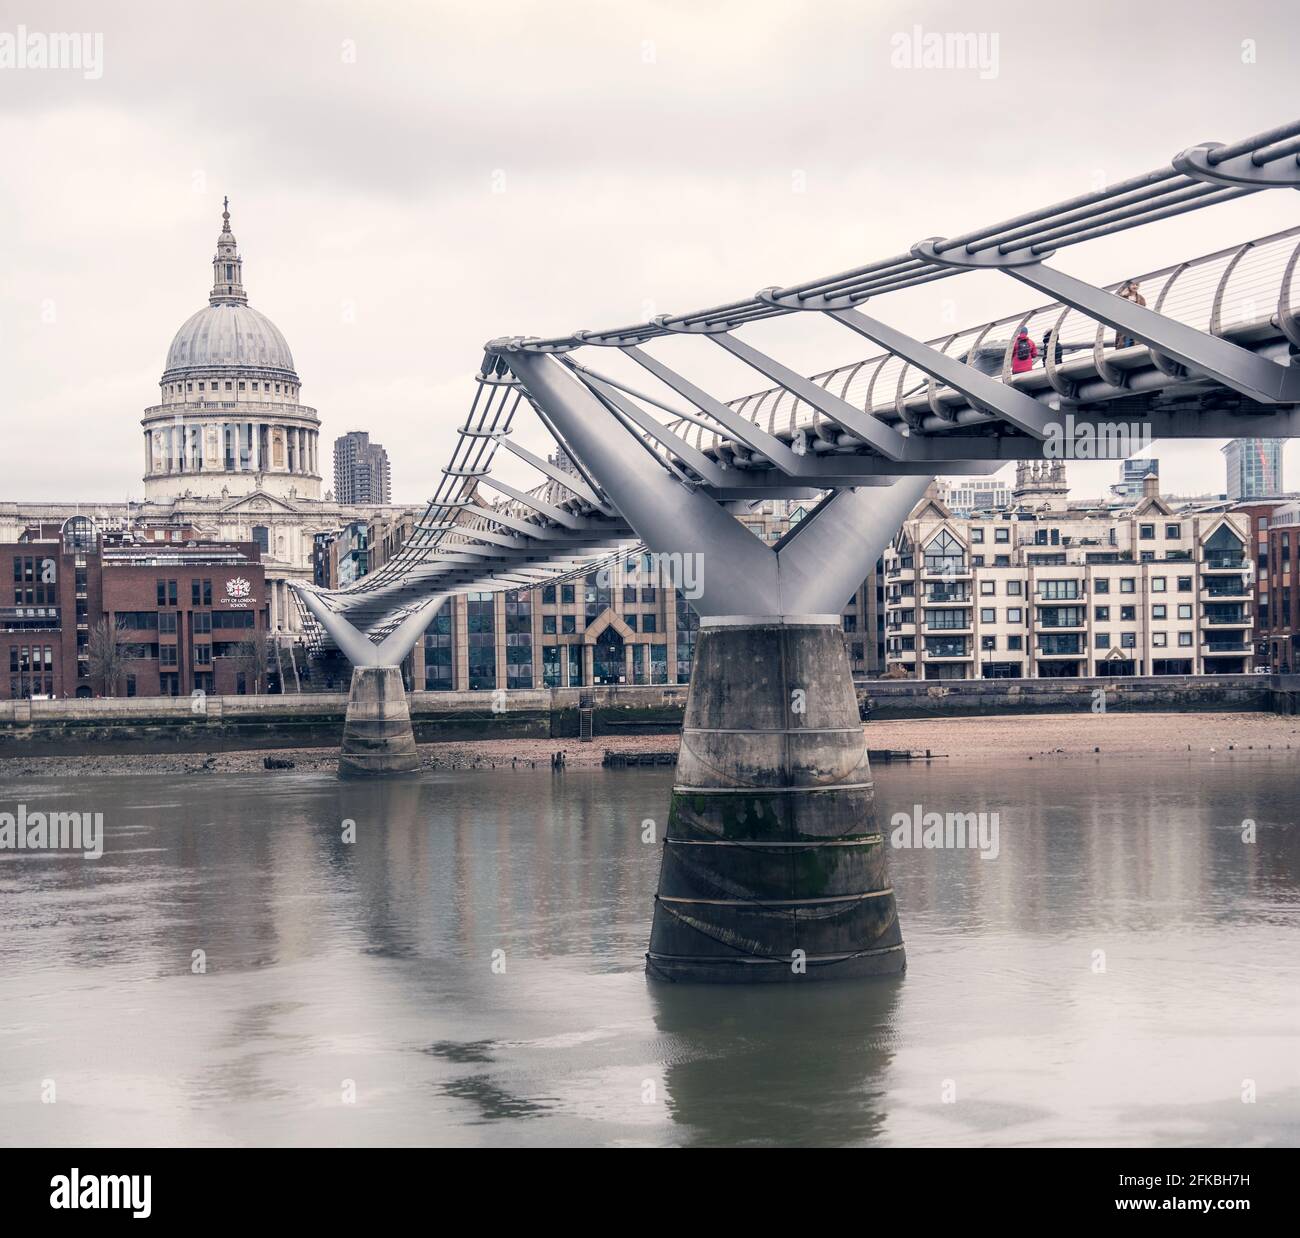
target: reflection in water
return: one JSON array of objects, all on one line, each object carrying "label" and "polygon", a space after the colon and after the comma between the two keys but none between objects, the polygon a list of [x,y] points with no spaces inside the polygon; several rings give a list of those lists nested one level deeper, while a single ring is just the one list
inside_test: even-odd
[{"label": "reflection in water", "polygon": [[[1070,761],[1058,765],[886,767],[877,773],[882,826],[898,811],[998,813],[1001,855],[991,862],[970,851],[895,851],[890,855],[910,961],[905,977],[871,982],[706,988],[648,983],[641,972],[660,854],[642,841],[643,820],[664,821],[671,770],[454,772],[370,785],[307,773],[0,782],[0,808],[81,806],[105,813],[104,859],[0,852],[0,1094],[2,1143],[835,1143],[1296,1142],[1299,1081],[1294,1052],[1300,949],[1300,857],[1296,763],[1290,754],[1190,761]],[[39,1103],[44,1078],[57,1080],[58,1104]],[[1256,1080],[1257,1103],[1241,1104],[1242,1080]],[[1242,842],[1244,820],[1256,821],[1257,842]]]},{"label": "reflection in water", "polygon": [[868,1142],[883,1130],[885,1097],[884,1079],[892,1055],[893,1017],[903,979],[889,976],[870,983],[831,983],[800,988],[788,985],[698,987],[657,983],[649,986],[656,1027],[668,1046],[663,1068],[669,1111],[683,1141],[704,1144]]}]

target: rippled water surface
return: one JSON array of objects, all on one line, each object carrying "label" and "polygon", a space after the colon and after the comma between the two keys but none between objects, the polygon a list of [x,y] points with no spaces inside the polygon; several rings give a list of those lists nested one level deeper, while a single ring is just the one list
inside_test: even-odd
[{"label": "rippled water surface", "polygon": [[[469,771],[366,787],[311,773],[16,780],[0,772],[0,811],[80,808],[105,814],[103,859],[0,851],[0,1143],[213,1143],[728,1144],[738,1142],[1009,1144],[1070,1143],[1300,1143],[1300,780],[1295,755],[1219,755],[1209,759],[880,767],[876,777],[883,825],[899,810],[998,812],[1000,855],[895,849],[890,855],[910,967],[900,980],[747,988],[672,987],[646,981],[642,971],[660,850],[642,842],[643,821],[664,822],[672,771]],[[1242,842],[1244,820],[1256,821],[1257,842]]]}]

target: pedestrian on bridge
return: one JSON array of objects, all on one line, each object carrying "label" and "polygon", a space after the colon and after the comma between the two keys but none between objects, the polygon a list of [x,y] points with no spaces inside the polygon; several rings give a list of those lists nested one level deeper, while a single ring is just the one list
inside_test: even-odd
[{"label": "pedestrian on bridge", "polygon": [[[1126,280],[1121,286],[1116,295],[1120,298],[1139,306],[1145,307],[1147,303],[1140,291],[1140,286],[1136,280]],[[1133,346],[1135,342],[1133,337],[1117,331],[1115,348],[1121,348]]]},{"label": "pedestrian on bridge", "polygon": [[1012,366],[1012,373],[1024,373],[1032,369],[1035,359],[1038,355],[1038,347],[1028,335],[1027,327],[1021,326],[1018,331],[1013,347]]}]

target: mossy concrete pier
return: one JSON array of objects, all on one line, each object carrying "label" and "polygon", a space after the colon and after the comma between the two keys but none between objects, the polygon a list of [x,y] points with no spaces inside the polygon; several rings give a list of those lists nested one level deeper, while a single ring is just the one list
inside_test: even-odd
[{"label": "mossy concrete pier", "polygon": [[371,777],[418,771],[420,763],[412,726],[409,706],[399,667],[355,666],[353,670],[339,760],[339,775],[344,778]]},{"label": "mossy concrete pier", "polygon": [[670,808],[647,965],[648,975],[662,980],[723,983],[794,982],[898,973],[904,969],[905,957],[882,833],[876,824],[873,787],[865,741],[837,615],[750,621],[702,620]]}]

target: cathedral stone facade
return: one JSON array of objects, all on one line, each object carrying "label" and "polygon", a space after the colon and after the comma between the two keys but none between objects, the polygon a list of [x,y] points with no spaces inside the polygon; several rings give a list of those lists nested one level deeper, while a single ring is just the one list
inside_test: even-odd
[{"label": "cathedral stone facade", "polygon": [[0,502],[0,542],[17,541],[29,526],[85,515],[107,532],[134,527],[174,531],[178,539],[187,528],[204,540],[254,542],[261,548],[270,603],[270,631],[296,632],[300,619],[288,585],[311,582],[313,538],[353,522],[404,509],[390,505],[336,503],[330,493],[322,500],[319,446],[320,421],[315,409],[300,402],[300,382],[286,338],[268,317],[248,305],[242,266],[226,203],[213,261],[213,282],[207,305],[185,321],[171,341],[160,382],[161,400],[144,411],[144,501],[122,503]]}]

